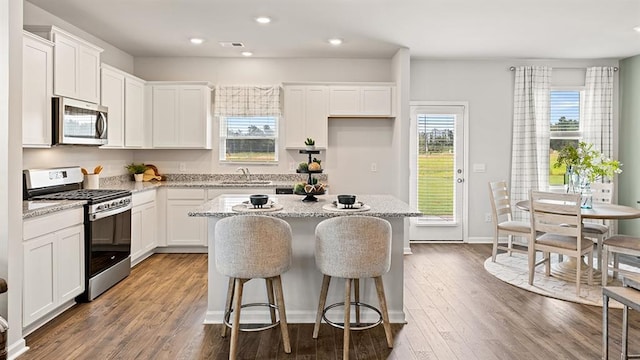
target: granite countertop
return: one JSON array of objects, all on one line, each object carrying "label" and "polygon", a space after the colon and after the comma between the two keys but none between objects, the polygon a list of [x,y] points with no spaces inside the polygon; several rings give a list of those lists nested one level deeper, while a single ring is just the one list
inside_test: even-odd
[{"label": "granite countertop", "polygon": [[141,182],[125,181],[106,184],[101,184],[100,189],[107,189],[128,190],[133,193],[138,192],[155,189],[161,187],[192,188],[265,188],[288,187],[293,187],[293,183],[290,181],[266,181],[243,183],[224,183],[218,180],[202,180],[186,181],[161,181]]},{"label": "granite countertop", "polygon": [[380,217],[417,217],[423,215],[404,202],[391,195],[358,195],[357,200],[369,206],[369,211],[334,211],[323,209],[324,206],[336,200],[336,196],[326,195],[316,196],[319,200],[315,202],[303,202],[301,195],[274,195],[269,197],[273,202],[282,206],[282,210],[267,211],[236,212],[231,208],[249,199],[249,195],[221,195],[189,212],[189,216],[208,217],[224,217],[242,214],[259,214],[284,218],[289,217],[301,218],[306,217],[331,217],[347,215],[362,215]]},{"label": "granite countertop", "polygon": [[[224,180],[216,179],[199,179],[179,178],[175,180],[165,181],[136,182],[128,180],[128,176],[100,184],[100,189],[127,190],[133,193],[156,189],[160,187],[191,188],[261,188],[292,187],[295,181],[273,180],[256,180],[252,182],[233,182],[237,179]],[[72,201],[68,200],[62,201],[41,200],[37,201],[23,201],[23,219],[44,215],[67,209],[84,205],[86,201]]]},{"label": "granite countertop", "polygon": [[72,200],[62,200],[58,201],[46,200],[40,201],[23,201],[23,220],[60,211],[74,208],[81,207],[86,203],[86,201]]}]

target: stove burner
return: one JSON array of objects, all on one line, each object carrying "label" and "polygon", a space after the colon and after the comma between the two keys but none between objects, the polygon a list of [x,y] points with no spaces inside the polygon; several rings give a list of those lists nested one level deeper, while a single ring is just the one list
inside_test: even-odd
[{"label": "stove burner", "polygon": [[77,190],[67,191],[35,196],[32,200],[85,200],[92,203],[114,199],[130,195],[130,192],[125,190],[92,189],[81,189]]}]

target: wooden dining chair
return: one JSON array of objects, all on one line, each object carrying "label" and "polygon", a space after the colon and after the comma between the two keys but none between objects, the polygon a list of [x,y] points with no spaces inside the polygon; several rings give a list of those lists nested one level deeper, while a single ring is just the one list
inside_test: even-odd
[{"label": "wooden dining chair", "polygon": [[[509,195],[509,190],[505,181],[489,182],[489,190],[493,212],[494,236],[493,240],[492,261],[495,262],[498,249],[507,251],[510,257],[511,252],[527,253],[526,249],[513,248],[513,237],[517,236],[525,238],[527,242],[527,247],[530,242],[531,234],[530,224],[527,222],[513,220],[511,202]],[[501,235],[507,235],[507,246],[500,245],[499,240]]]},{"label": "wooden dining chair", "polygon": [[[582,261],[581,257],[588,254],[588,282],[590,286],[593,282],[593,242],[583,237],[580,194],[555,193],[536,191],[530,191],[531,235],[532,241],[529,247],[529,284],[533,285],[536,266],[544,263],[546,276],[551,276],[551,265],[550,256],[551,252],[577,258],[576,268],[576,293],[580,297],[581,269],[579,265]],[[540,250],[543,254],[543,258],[539,263],[535,262],[535,252]]]},{"label": "wooden dining chair", "polygon": [[[602,286],[606,286],[608,282],[608,271],[612,270],[614,279],[616,278],[619,272],[627,275],[640,276],[640,269],[633,271],[619,268],[619,255],[622,254],[631,256],[640,257],[640,238],[636,237],[618,234],[610,237],[604,240],[603,245],[602,272]],[[609,255],[613,258],[612,264],[609,264]]]},{"label": "wooden dining chair", "polygon": [[[600,270],[603,268],[602,261],[603,257],[602,250],[604,240],[609,234],[610,228],[604,220],[595,220],[593,221],[585,221],[583,224],[583,236],[592,239],[596,242],[597,260],[597,269]],[[593,204],[611,204],[613,199],[614,185],[612,182],[608,183],[595,182],[591,184]]]}]

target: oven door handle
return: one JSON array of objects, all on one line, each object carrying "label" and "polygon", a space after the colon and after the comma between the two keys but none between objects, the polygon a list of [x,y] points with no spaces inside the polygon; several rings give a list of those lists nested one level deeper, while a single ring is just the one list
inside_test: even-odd
[{"label": "oven door handle", "polygon": [[89,214],[89,219],[90,221],[94,221],[102,219],[111,216],[124,212],[131,209],[132,208],[132,204],[130,203],[126,205],[126,206],[113,209],[114,210],[109,210],[91,214]]}]

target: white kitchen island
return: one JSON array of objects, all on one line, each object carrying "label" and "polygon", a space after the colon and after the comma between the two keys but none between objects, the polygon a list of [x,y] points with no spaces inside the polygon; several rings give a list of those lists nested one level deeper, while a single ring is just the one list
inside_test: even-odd
[{"label": "white kitchen island", "polygon": [[[390,222],[393,230],[391,269],[383,278],[391,323],[405,323],[405,316],[403,310],[403,259],[405,224],[405,218],[422,215],[401,200],[389,195],[358,195],[357,199],[370,207],[369,211],[357,212],[343,212],[324,210],[323,206],[332,203],[337,197],[328,195],[318,196],[319,202],[301,202],[302,196],[294,195],[273,195],[269,198],[283,207],[280,211],[238,212],[231,208],[248,200],[248,195],[236,195],[230,194],[216,197],[199,208],[189,212],[189,216],[208,217],[208,306],[204,322],[209,324],[222,322],[228,279],[217,272],[215,267],[214,230],[217,221],[223,217],[247,214],[259,214],[281,218],[289,223],[292,229],[293,237],[292,245],[293,251],[292,267],[282,275],[282,280],[288,321],[292,323],[313,323],[315,319],[321,284],[323,276],[316,267],[314,258],[315,240],[315,228],[318,223],[330,217],[340,216],[361,215],[384,218]],[[265,303],[267,298],[265,282],[259,278],[245,284],[243,295],[243,303]],[[269,323],[269,311],[260,307],[251,307],[242,310],[242,323]],[[361,280],[361,301],[379,307],[373,280]],[[344,280],[335,279],[331,282],[327,304],[343,301]],[[363,313],[363,320],[367,321],[370,314]]]}]

